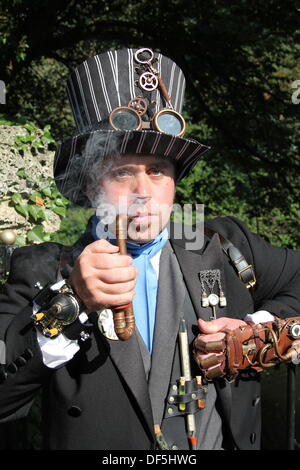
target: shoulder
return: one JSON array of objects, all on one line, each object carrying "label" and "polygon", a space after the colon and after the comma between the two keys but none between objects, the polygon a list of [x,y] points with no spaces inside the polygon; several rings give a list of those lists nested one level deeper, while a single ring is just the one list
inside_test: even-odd
[{"label": "shoulder", "polygon": [[13,283],[23,278],[24,280],[44,278],[56,271],[60,258],[61,251],[63,246],[56,243],[47,242],[40,244],[18,248],[15,249],[12,255],[10,265],[10,270],[8,279],[8,283]]},{"label": "shoulder", "polygon": [[38,291],[38,283],[44,287],[47,283],[55,281],[59,266],[60,253],[62,246],[55,243],[46,243],[18,248],[14,250],[11,260],[8,278],[6,283],[1,290],[0,299],[0,311],[9,314],[14,314],[21,310],[34,298]]},{"label": "shoulder", "polygon": [[220,233],[222,236],[231,240],[234,239],[239,240],[247,240],[248,235],[251,233],[244,222],[232,216],[227,216],[225,217],[219,217],[212,219],[207,220],[204,225],[207,227],[212,229]]},{"label": "shoulder", "polygon": [[[210,219],[195,226],[188,226],[184,224],[174,223],[170,225],[170,238],[173,243],[181,248],[194,251],[200,254],[205,250],[210,239],[213,237],[214,233],[217,233],[238,248],[245,252],[245,249],[247,255],[251,256],[251,238],[256,236],[249,231],[244,223],[234,217],[229,216],[227,217],[221,217]],[[187,248],[188,246],[192,247],[192,241],[197,240],[194,244],[193,248]]]},{"label": "shoulder", "polygon": [[48,242],[44,243],[28,246],[21,247],[14,250],[11,258],[11,264],[14,265],[17,263],[22,262],[22,265],[29,265],[29,266],[37,261],[47,263],[59,259],[61,250],[63,246],[57,243]]}]

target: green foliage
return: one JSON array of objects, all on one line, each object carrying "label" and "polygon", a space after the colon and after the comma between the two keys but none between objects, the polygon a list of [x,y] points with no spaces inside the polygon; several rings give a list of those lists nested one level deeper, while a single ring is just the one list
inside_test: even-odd
[{"label": "green foliage", "polygon": [[[19,168],[16,175],[19,179],[24,180],[27,191],[22,194],[11,189],[5,199],[9,201],[11,207],[33,225],[33,228],[26,233],[26,236],[18,236],[15,243],[20,246],[27,244],[50,241],[50,234],[43,230],[42,222],[51,220],[53,214],[58,215],[61,219],[65,217],[67,209],[70,203],[58,190],[52,177],[45,178],[41,176],[35,178],[24,168]],[[30,152],[34,154],[48,150],[55,142],[50,132],[51,126],[46,124],[41,131],[33,122],[23,123],[18,122],[6,118],[2,113],[0,116],[0,125],[5,125],[12,126],[17,125],[26,130],[26,135],[16,136],[15,143],[11,148],[14,152]]]},{"label": "green foliage", "polygon": [[[187,79],[185,116],[188,122],[187,134],[212,148],[196,166],[193,173],[180,183],[177,190],[177,202],[204,203],[206,218],[224,215],[234,215],[246,222],[251,229],[263,235],[274,244],[300,249],[299,177],[300,161],[299,155],[300,107],[292,103],[292,83],[300,78],[299,8],[294,0],[234,0],[229,2],[225,0],[151,0],[83,0],[77,1],[3,0],[0,4],[0,79],[6,83],[6,105],[0,109],[6,122],[34,123],[47,134],[46,126],[50,125],[55,139],[60,140],[76,133],[65,89],[65,82],[72,68],[88,57],[114,47],[149,47],[161,51],[176,61],[182,68]],[[24,217],[34,221],[35,227],[28,239],[22,243],[48,239],[67,244],[72,244],[83,231],[91,212],[69,207],[56,195],[40,181],[32,182],[29,177],[28,184],[43,201],[43,205],[36,204],[36,199],[15,198],[12,204]],[[16,151],[29,149],[40,152],[40,144],[52,144],[41,139],[32,128],[16,144]],[[49,235],[40,231],[40,223],[54,207],[62,220],[60,232]],[[34,421],[31,430],[36,431],[41,423]]]},{"label": "green foliage", "polygon": [[16,61],[19,62],[25,61],[27,54],[27,52],[26,52],[29,47],[29,45],[27,41],[27,37],[25,36],[24,36],[20,39],[16,53]]},{"label": "green foliage", "polygon": [[33,243],[37,242],[50,241],[50,234],[45,232],[40,222],[49,221],[53,213],[58,215],[63,219],[66,215],[66,210],[70,202],[63,196],[59,192],[56,187],[54,180],[50,177],[46,179],[44,178],[34,179],[26,172],[24,168],[22,168],[16,173],[19,177],[26,180],[27,186],[31,187],[31,192],[25,196],[15,192],[10,195],[11,206],[21,215],[30,222],[35,225],[27,234],[25,238],[19,237],[16,242],[19,245],[23,245],[27,243]]},{"label": "green foliage", "polygon": [[86,228],[87,223],[89,219],[94,213],[94,209],[87,209],[79,207],[70,206],[67,210],[66,216],[62,219],[59,231],[55,233],[51,234],[51,241],[61,243],[65,245],[71,245],[75,243],[84,232]]},{"label": "green foliage", "polygon": [[[124,2],[120,0],[89,0],[52,2],[45,0],[43,9],[39,1],[13,0],[2,0],[0,7],[0,79],[5,80],[7,91],[7,104],[2,109],[7,118],[36,123],[41,129],[50,124],[55,139],[60,140],[76,133],[65,89],[66,80],[73,67],[89,56],[114,47],[151,47],[164,53],[175,60],[182,68],[187,79],[185,116],[188,122],[187,135],[209,145],[213,148],[196,167],[195,172],[180,184],[177,195],[178,202],[204,202],[207,217],[231,214],[238,216],[251,227],[275,243],[299,248],[299,208],[300,189],[298,175],[300,167],[298,146],[300,125],[299,106],[292,104],[292,83],[300,78],[299,57],[300,48],[299,37],[298,11],[294,0],[282,2],[275,0],[259,1],[237,0],[231,1],[165,0],[144,0]],[[34,142],[32,131],[16,144],[21,148]]]},{"label": "green foliage", "polygon": [[21,151],[40,151],[48,149],[50,145],[56,143],[50,132],[51,126],[47,124],[41,131],[34,123],[30,122],[21,126],[28,132],[25,135],[17,136],[15,140],[15,144],[12,146],[12,150]]}]

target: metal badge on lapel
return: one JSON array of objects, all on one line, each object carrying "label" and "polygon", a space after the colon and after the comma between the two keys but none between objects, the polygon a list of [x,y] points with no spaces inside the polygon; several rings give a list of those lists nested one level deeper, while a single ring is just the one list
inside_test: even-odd
[{"label": "metal badge on lapel", "polygon": [[[212,317],[209,319],[216,319],[216,306],[223,307],[227,306],[227,302],[221,283],[221,274],[219,269],[215,269],[213,270],[206,270],[200,271],[199,275],[200,279],[202,293],[201,294],[201,303],[202,307],[212,307]],[[217,293],[213,291],[217,288]]]},{"label": "metal badge on lapel", "polygon": [[101,333],[107,338],[111,340],[117,340],[119,339],[115,332],[114,328],[113,315],[112,311],[109,309],[105,309],[101,311],[96,312],[98,313],[98,326]]}]

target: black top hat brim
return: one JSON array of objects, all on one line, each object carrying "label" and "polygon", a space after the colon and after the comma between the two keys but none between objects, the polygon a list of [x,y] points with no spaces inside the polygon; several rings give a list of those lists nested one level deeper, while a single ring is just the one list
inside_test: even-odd
[{"label": "black top hat brim", "polygon": [[210,148],[192,139],[187,139],[150,130],[132,131],[120,131],[99,129],[91,132],[80,134],[64,141],[57,148],[54,165],[54,177],[59,191],[69,200],[77,205],[88,207],[92,205],[84,193],[86,178],[93,165],[102,160],[124,155],[144,156],[148,155],[167,159],[174,163],[176,171],[176,180],[179,181],[189,173],[196,163]]}]

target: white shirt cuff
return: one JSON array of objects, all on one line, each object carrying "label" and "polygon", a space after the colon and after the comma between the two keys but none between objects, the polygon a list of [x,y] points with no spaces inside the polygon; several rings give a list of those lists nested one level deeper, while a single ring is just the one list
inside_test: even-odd
[{"label": "white shirt cuff", "polygon": [[247,314],[245,318],[244,319],[245,322],[251,322],[255,324],[257,324],[272,321],[274,320],[274,316],[267,311],[263,310],[259,310],[261,311],[254,312],[253,314]]},{"label": "white shirt cuff", "polygon": [[80,348],[77,340],[71,340],[67,338],[62,334],[53,339],[45,337],[42,333],[37,330],[37,338],[42,354],[43,358],[43,362],[47,367],[52,368],[56,368],[63,365],[67,362],[73,358]]},{"label": "white shirt cuff", "polygon": [[[47,367],[51,368],[55,368],[59,367],[63,365],[67,362],[71,360],[78,351],[80,347],[77,340],[71,340],[66,337],[62,334],[52,339],[44,336],[40,331],[36,330],[38,343],[42,352],[43,362]],[[60,288],[65,282],[65,280],[61,280],[50,287],[50,289],[54,291]],[[88,317],[86,313],[82,312],[78,317],[79,321],[83,324],[87,321]],[[33,302],[33,314],[39,311],[40,306]]]}]

